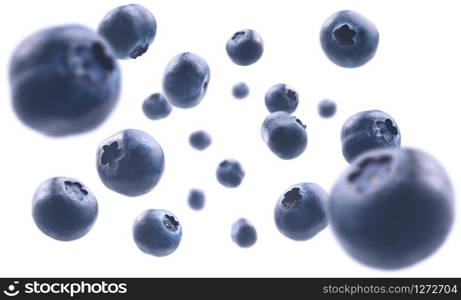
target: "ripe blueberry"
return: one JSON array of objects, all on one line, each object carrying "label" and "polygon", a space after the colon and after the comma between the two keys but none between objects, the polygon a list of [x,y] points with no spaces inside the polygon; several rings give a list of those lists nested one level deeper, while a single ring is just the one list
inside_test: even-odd
[{"label": "ripe blueberry", "polygon": [[227,53],[231,60],[236,64],[241,66],[245,66],[250,65],[258,61],[262,55],[264,49],[263,41],[261,37],[256,31],[247,29],[236,32],[227,42],[226,47]]},{"label": "ripe blueberry", "polygon": [[76,179],[65,177],[55,177],[47,180],[40,185],[36,191],[33,199],[32,210],[33,218],[38,228],[45,234],[54,239],[62,241],[69,241],[79,239],[89,232],[96,220],[98,213],[98,204],[96,198],[88,188],[82,183]]},{"label": "ripe blueberry", "polygon": [[206,131],[200,130],[192,133],[189,137],[189,142],[191,146],[197,150],[204,150],[210,146],[212,141],[210,136]]},{"label": "ripe blueberry", "polygon": [[247,84],[243,82],[242,82],[235,84],[232,89],[232,93],[235,98],[238,99],[243,99],[247,97],[249,93],[249,88]]},{"label": "ripe blueberry", "polygon": [[196,54],[185,52],[174,57],[167,66],[163,76],[163,89],[166,96],[172,105],[181,108],[192,108],[199,104],[205,95],[207,90],[210,78],[210,70],[206,61]]},{"label": "ripe blueberry", "polygon": [[248,248],[252,246],[256,243],[257,239],[257,233],[255,228],[247,219],[241,218],[235,222],[232,226],[231,235],[232,240],[240,247],[244,248]]},{"label": "ripe blueberry", "polygon": [[318,111],[321,117],[326,118],[330,118],[334,116],[336,112],[337,108],[336,104],[334,101],[327,99],[321,100],[318,106]]},{"label": "ripe blueberry", "polygon": [[361,66],[365,64],[374,57],[379,43],[379,34],[377,29],[374,24],[364,17],[354,11],[344,10],[336,13],[329,17],[324,23],[320,33],[320,39],[323,50],[329,59],[336,64],[342,67],[349,68],[353,68]]},{"label": "ripe blueberry", "polygon": [[285,112],[275,112],[269,115],[263,122],[261,132],[262,138],[272,152],[282,159],[292,159],[297,157],[302,154],[307,147],[308,139],[306,131],[306,126],[297,118]]},{"label": "ripe blueberry", "polygon": [[433,158],[420,150],[405,148],[394,148],[369,151],[357,158],[346,170],[333,187],[329,207],[329,212],[333,229],[343,248],[355,259],[369,266],[385,269],[397,269],[412,265],[431,255],[445,240],[453,223],[454,213],[454,197],[451,183],[443,167]]},{"label": "ripe blueberry", "polygon": [[171,113],[172,109],[171,105],[162,94],[158,93],[154,93],[144,100],[142,107],[143,111],[147,118],[153,120],[157,120],[165,118]]},{"label": "ripe blueberry", "polygon": [[158,183],[164,171],[164,154],[162,149],[155,139],[148,134],[142,131],[133,129],[127,129],[116,133],[102,142],[97,151],[97,170],[102,181],[109,189],[127,196],[133,197],[145,194],[152,190]]},{"label": "ripe blueberry", "polygon": [[281,196],[277,202],[274,213],[276,226],[282,234],[291,239],[298,241],[304,241],[312,238],[327,226],[327,220],[326,207],[328,199],[328,195],[319,185],[312,183],[301,183],[292,186]]},{"label": "ripe blueberry", "polygon": [[136,219],[133,226],[133,237],[136,244],[140,250],[147,254],[160,257],[169,255],[175,251],[179,245],[182,237],[182,228],[178,220],[175,215],[168,211],[159,209],[149,209],[140,214]]},{"label": "ripe blueberry", "polygon": [[276,84],[267,91],[265,95],[265,104],[269,112],[284,111],[288,113],[293,113],[296,109],[298,105],[299,101],[298,93],[291,87],[285,84]]},{"label": "ripe blueberry", "polygon": [[377,110],[370,110],[357,113],[348,119],[344,124],[341,131],[341,138],[343,155],[348,162],[352,161],[358,156],[364,152],[375,149],[400,147],[401,141],[400,131],[397,124],[391,116],[384,112]]},{"label": "ripe blueberry", "polygon": [[200,210],[204,208],[205,204],[205,194],[202,190],[198,189],[192,189],[189,193],[188,199],[188,203],[191,209],[192,208],[194,210]]},{"label": "ripe blueberry", "polygon": [[233,159],[226,159],[219,164],[216,173],[217,180],[224,186],[230,188],[234,188],[239,186],[243,180],[245,173],[241,164],[237,161]]},{"label": "ripe blueberry", "polygon": [[123,5],[108,12],[99,25],[97,31],[102,36],[108,41],[114,50],[117,58],[122,59],[130,58],[135,59],[145,53],[155,38],[157,27],[156,21],[151,12],[141,5],[135,4]]},{"label": "ripe blueberry", "polygon": [[14,110],[20,119],[28,126],[44,134],[52,136],[63,136],[90,131],[100,125],[109,115],[117,103],[120,86],[120,72],[110,46],[103,39],[90,29],[77,25],[65,25],[45,29],[37,32],[24,40],[16,49],[11,60],[9,76]]}]

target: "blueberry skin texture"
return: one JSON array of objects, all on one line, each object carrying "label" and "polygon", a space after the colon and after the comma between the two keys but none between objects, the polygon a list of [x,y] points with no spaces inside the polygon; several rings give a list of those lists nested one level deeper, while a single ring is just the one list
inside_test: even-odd
[{"label": "blueberry skin texture", "polygon": [[344,124],[341,131],[341,138],[343,157],[350,163],[361,154],[367,151],[384,148],[393,148],[400,147],[401,143],[401,135],[397,124],[391,116],[384,112],[377,110],[370,110],[357,113],[348,119]]},{"label": "blueberry skin texture", "polygon": [[167,98],[172,105],[176,107],[186,109],[194,107],[198,105],[206,94],[210,78],[210,70],[206,61],[201,57],[193,53],[185,52],[174,57],[167,66],[163,78],[163,89]]},{"label": "blueberry skin texture", "polygon": [[369,266],[382,269],[397,269],[407,267],[421,261],[435,252],[447,237],[454,219],[454,196],[451,183],[444,169],[434,158],[419,150],[408,148],[372,150],[357,158],[347,169],[333,187],[329,207],[329,213],[333,229],[343,248],[354,258],[360,262]]},{"label": "blueberry skin texture", "polygon": [[159,257],[170,255],[178,248],[182,237],[182,228],[176,216],[172,213],[168,211],[159,209],[149,209],[140,214],[136,219],[133,226],[133,237],[136,244],[140,250],[147,254]]},{"label": "blueberry skin texture", "polygon": [[189,137],[189,142],[192,147],[197,150],[202,151],[209,147],[210,146],[212,141],[211,137],[206,131],[200,130],[192,133]]},{"label": "blueberry skin texture", "polygon": [[353,11],[345,10],[336,13],[329,17],[324,23],[320,33],[320,41],[324,52],[331,61],[339,66],[347,68],[352,68],[359,67],[365,64],[373,58],[377,50],[379,42],[379,34],[375,25],[363,16]]},{"label": "blueberry skin texture", "polygon": [[97,155],[97,168],[99,176],[104,184],[110,189],[121,194],[132,197],[143,195],[151,191],[158,183],[163,173],[165,162],[163,150],[156,140],[148,134],[140,130],[132,129],[127,129],[116,133],[102,142],[98,148]]},{"label": "blueberry skin texture", "polygon": [[262,124],[261,133],[263,140],[272,152],[280,158],[285,160],[290,159],[294,159],[303,153],[307,147],[308,139],[305,125],[297,118],[285,112],[274,112],[267,117]]},{"label": "blueberry skin texture", "polygon": [[108,12],[99,25],[97,31],[101,36],[105,38],[112,47],[118,59],[135,59],[145,53],[153,41],[157,31],[157,23],[152,13],[143,6],[136,4],[128,4],[130,5],[120,6]]},{"label": "blueberry skin texture", "polygon": [[13,108],[21,121],[28,126],[46,135],[58,137],[87,132],[97,127],[105,121],[117,103],[120,89],[120,73],[119,68],[110,46],[98,35],[88,28],[78,25],[66,25],[43,29],[33,34],[27,38],[16,48],[11,59],[9,74]]},{"label": "blueberry skin texture", "polygon": [[228,55],[233,62],[238,65],[243,66],[247,66],[253,64],[258,61],[261,57],[263,53],[264,49],[264,44],[261,36],[255,31],[250,29],[247,29],[236,32],[227,42],[226,45],[226,50]]},{"label": "blueberry skin texture", "polygon": [[247,219],[241,218],[235,222],[232,226],[231,235],[232,240],[240,247],[244,248],[248,248],[252,246],[256,243],[257,239],[257,233],[255,228]]},{"label": "blueberry skin texture", "polygon": [[326,207],[328,199],[328,194],[318,185],[314,183],[301,183],[292,186],[286,191],[282,195],[277,202],[274,213],[275,221],[277,228],[282,234],[291,239],[297,241],[304,241],[312,238],[325,228],[328,225]]},{"label": "blueberry skin texture", "polygon": [[196,210],[201,210],[204,208],[205,204],[205,194],[202,190],[198,189],[192,189],[189,194],[188,199],[188,203],[191,209]]},{"label": "blueberry skin texture", "polygon": [[33,198],[32,209],[32,216],[38,228],[45,234],[54,239],[61,241],[70,241],[78,239],[82,237],[90,231],[97,218],[98,212],[98,204],[96,199],[92,192],[82,183],[76,179],[65,177],[54,177],[43,182],[36,191]]},{"label": "blueberry skin texture", "polygon": [[145,116],[151,120],[158,120],[163,119],[169,116],[172,111],[172,106],[162,94],[158,93],[154,93],[144,100],[142,107]]},{"label": "blueberry skin texture", "polygon": [[219,183],[228,188],[235,188],[239,186],[242,182],[245,176],[245,172],[241,164],[237,160],[231,159],[226,159],[219,164],[216,171],[216,176]]},{"label": "blueberry skin texture", "polygon": [[291,87],[285,84],[277,84],[273,86],[266,92],[265,97],[265,104],[269,112],[284,111],[288,113],[293,113],[298,106],[299,102],[299,97],[297,92]]},{"label": "blueberry skin texture", "polygon": [[235,84],[232,89],[232,93],[233,95],[236,99],[243,99],[247,97],[250,91],[248,86],[246,83],[242,82]]},{"label": "blueberry skin texture", "polygon": [[326,98],[319,103],[318,108],[319,115],[324,118],[329,118],[333,117],[336,113],[337,109],[337,106],[335,102]]}]

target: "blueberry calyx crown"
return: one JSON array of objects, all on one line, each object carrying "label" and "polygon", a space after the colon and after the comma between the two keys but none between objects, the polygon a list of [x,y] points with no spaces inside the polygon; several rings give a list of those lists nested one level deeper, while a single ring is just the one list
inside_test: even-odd
[{"label": "blueberry calyx crown", "polygon": [[64,183],[64,188],[67,193],[76,198],[80,201],[84,200],[85,196],[89,195],[88,194],[88,191],[84,188],[82,184],[78,182],[66,181]]},{"label": "blueberry calyx crown", "polygon": [[297,202],[298,202],[301,200],[302,196],[300,193],[300,188],[296,187],[285,193],[283,198],[282,201],[282,205],[286,208],[292,208],[296,206]]},{"label": "blueberry calyx crown", "polygon": [[106,80],[107,74],[112,72],[115,68],[114,59],[107,54],[102,44],[98,42],[93,42],[90,46],[82,45],[78,45],[70,50],[68,61],[70,71],[74,76],[82,78],[93,83],[100,83]]},{"label": "blueberry calyx crown", "polygon": [[146,45],[142,45],[138,46],[129,54],[130,58],[135,59],[140,56],[144,54],[148,49],[149,48],[149,44],[144,44]]},{"label": "blueberry calyx crown", "polygon": [[236,42],[245,36],[245,32],[243,31],[239,31],[237,32],[233,35],[231,39]]},{"label": "blueberry calyx crown", "polygon": [[175,218],[174,216],[169,215],[165,215],[163,219],[163,223],[166,228],[172,231],[177,231],[179,227],[180,224],[179,223]]},{"label": "blueberry calyx crown", "polygon": [[393,140],[394,136],[398,135],[398,130],[391,119],[387,119],[383,122],[384,121],[377,121],[375,124],[374,134],[379,137],[383,137],[385,140],[389,142]]},{"label": "blueberry calyx crown", "polygon": [[119,145],[117,141],[115,141],[111,143],[111,144],[103,146],[103,152],[101,156],[101,164],[104,165],[110,164],[113,161],[120,157],[122,153],[122,151],[119,147]]},{"label": "blueberry calyx crown", "polygon": [[348,176],[349,182],[353,183],[355,188],[359,193],[363,193],[368,191],[377,186],[384,181],[390,175],[391,171],[391,166],[392,158],[389,156],[382,156],[374,158],[372,157],[364,159],[358,166],[358,168]]},{"label": "blueberry calyx crown", "polygon": [[334,29],[333,34],[334,37],[338,44],[342,46],[351,46],[355,44],[357,33],[349,24],[343,24]]}]

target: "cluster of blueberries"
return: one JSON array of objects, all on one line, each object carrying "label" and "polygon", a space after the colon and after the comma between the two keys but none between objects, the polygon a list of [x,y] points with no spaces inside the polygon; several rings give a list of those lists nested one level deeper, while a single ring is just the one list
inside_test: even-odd
[{"label": "cluster of blueberries", "polygon": [[[330,223],[341,245],[353,257],[366,265],[386,269],[402,268],[416,263],[432,254],[446,239],[454,220],[454,195],[451,183],[443,167],[433,158],[420,150],[400,147],[402,136],[395,120],[382,110],[358,112],[346,121],[341,131],[342,153],[350,165],[339,178],[329,194],[316,183],[299,183],[288,188],[277,200],[274,216],[276,226],[283,235],[298,242],[311,239]],[[113,9],[102,20],[96,32],[79,25],[67,25],[43,29],[24,40],[14,52],[10,67],[10,79],[13,103],[16,114],[26,125],[48,136],[64,136],[90,131],[105,121],[116,104],[120,88],[120,74],[117,59],[134,59],[146,52],[156,36],[157,26],[154,16],[143,6],[132,4]],[[147,194],[157,185],[164,171],[164,152],[155,139],[143,130],[127,129],[116,133],[104,140],[97,149],[96,165],[99,176],[105,186],[115,192],[132,197]],[[98,215],[98,202],[87,186],[74,178],[56,177],[47,180],[39,186],[33,198],[33,219],[40,230],[54,239],[68,241],[80,238],[90,230]],[[174,107],[186,109],[197,106],[205,96],[210,80],[210,69],[203,57],[187,52],[176,56],[168,63],[163,76],[163,93],[154,93],[144,101],[142,108],[148,119],[157,120],[167,117]],[[320,32],[320,41],[325,54],[333,63],[346,68],[361,67],[374,57],[380,36],[375,25],[355,11],[339,11],[326,20]],[[304,152],[308,143],[306,125],[291,114],[297,109],[299,98],[295,89],[285,84],[271,86],[265,96],[265,104],[269,112],[261,127],[262,140],[277,157],[284,160],[294,159]],[[170,255],[179,246],[182,234],[181,224],[173,213],[159,209],[149,209],[140,214],[133,224],[133,240],[143,252],[156,256]],[[226,45],[227,54],[233,63],[244,67],[256,63],[264,53],[263,39],[255,30],[241,30],[232,35]],[[246,174],[238,160],[226,159],[219,164],[216,171],[217,181],[225,187],[237,188]],[[256,229],[247,219],[239,219],[232,226],[231,237],[240,247],[251,247],[257,240]],[[190,134],[189,142],[196,149],[205,150],[212,142],[210,135],[203,130]],[[192,209],[199,210],[206,204],[203,190],[192,189],[187,201]],[[336,103],[330,100],[322,100],[319,105],[319,114],[326,119],[336,113]],[[242,82],[233,86],[232,93],[236,99],[246,98],[251,90]]]}]

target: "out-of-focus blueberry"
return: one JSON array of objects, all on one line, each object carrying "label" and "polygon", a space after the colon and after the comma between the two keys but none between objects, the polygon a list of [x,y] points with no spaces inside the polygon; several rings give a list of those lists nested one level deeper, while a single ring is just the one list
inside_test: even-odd
[{"label": "out-of-focus blueberry", "polygon": [[52,136],[63,136],[87,132],[97,127],[105,121],[117,103],[120,86],[120,72],[110,46],[98,35],[88,28],[78,25],[64,25],[41,30],[26,38],[15,50],[11,60],[9,76],[14,110],[24,124],[44,134]]},{"label": "out-of-focus blueberry", "polygon": [[297,92],[291,87],[285,84],[276,84],[269,89],[266,93],[265,98],[265,104],[267,108],[271,113],[278,111],[284,111],[288,113],[293,113],[298,106],[299,102],[299,97]]},{"label": "out-of-focus blueberry", "polygon": [[244,248],[248,248],[252,246],[256,243],[257,239],[257,233],[255,228],[247,219],[241,218],[235,222],[232,226],[231,237],[234,242],[240,247]]},{"label": "out-of-focus blueberry", "polygon": [[326,118],[330,118],[334,116],[337,110],[337,106],[335,102],[331,100],[327,99],[321,100],[318,106],[318,111],[321,117]]},{"label": "out-of-focus blueberry", "polygon": [[239,186],[243,180],[245,173],[243,168],[241,164],[237,160],[231,159],[226,159],[219,164],[216,173],[217,180],[224,186],[230,188],[235,188]]},{"label": "out-of-focus blueberry", "polygon": [[260,35],[255,31],[250,29],[246,29],[237,32],[227,41],[226,48],[227,53],[230,58],[235,64],[243,66],[247,66],[253,64],[258,61],[261,57],[263,53],[264,48],[264,44],[262,39]]},{"label": "out-of-focus blueberry", "polygon": [[192,189],[189,194],[188,199],[188,203],[190,207],[194,210],[200,210],[204,208],[205,204],[205,194],[202,190],[198,189]]},{"label": "out-of-focus blueberry", "polygon": [[106,39],[110,43],[118,59],[126,59],[130,58],[135,59],[145,53],[154,39],[157,31],[157,26],[156,21],[153,15],[149,10],[142,6],[137,4],[130,4],[115,8],[105,15],[98,27],[98,33]]},{"label": "out-of-focus blueberry", "polygon": [[239,82],[233,86],[232,91],[233,96],[237,99],[243,99],[247,97],[250,91],[249,88],[247,84],[243,82]]},{"label": "out-of-focus blueberry", "polygon": [[193,132],[189,137],[189,142],[191,146],[195,149],[200,151],[204,150],[210,146],[212,141],[211,137],[207,132],[202,130],[200,130]]},{"label": "out-of-focus blueberry", "polygon": [[147,118],[153,120],[157,120],[165,118],[170,115],[172,109],[171,105],[162,94],[158,93],[154,93],[144,100],[142,107],[143,111]]}]

